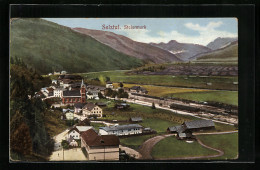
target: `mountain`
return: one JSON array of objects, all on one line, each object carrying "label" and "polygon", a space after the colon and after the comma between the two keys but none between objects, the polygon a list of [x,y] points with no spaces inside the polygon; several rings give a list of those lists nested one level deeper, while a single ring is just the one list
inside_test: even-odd
[{"label": "mountain", "polygon": [[79,72],[98,71],[125,69],[129,69],[143,65],[143,60],[124,54],[115,50],[87,35],[76,32],[70,28],[63,26],[42,19],[21,18],[17,19],[12,19],[10,33],[10,56],[15,57],[16,56],[24,61],[28,67],[36,69],[37,73],[44,74],[54,71],[58,71],[65,70],[71,73]]},{"label": "mountain", "polygon": [[200,53],[208,52],[212,50],[210,48],[201,45],[195,44],[184,43],[180,43],[174,40],[172,40],[167,43],[163,43],[163,42],[157,44],[155,43],[149,43],[152,45],[161,48],[170,52],[174,54],[181,59],[185,61],[186,61],[191,57]]},{"label": "mountain", "polygon": [[222,38],[218,37],[218,38],[208,44],[207,47],[213,50],[217,50],[218,49],[223,48],[229,45],[233,42],[239,40],[236,38]]},{"label": "mountain", "polygon": [[145,43],[138,42],[134,41],[127,37],[110,32],[106,31],[93,30],[82,28],[75,28],[72,30],[74,30],[83,34],[88,35],[94,38],[100,42],[120,52],[137,58],[143,60],[147,63],[164,63],[169,62],[182,61],[174,55],[169,52],[164,50]]},{"label": "mountain", "polygon": [[190,60],[194,60],[202,62],[233,62],[237,63],[238,59],[238,43],[239,42],[235,41],[233,42],[227,46],[223,48],[209,52],[201,54],[199,54],[191,58],[190,59]]}]

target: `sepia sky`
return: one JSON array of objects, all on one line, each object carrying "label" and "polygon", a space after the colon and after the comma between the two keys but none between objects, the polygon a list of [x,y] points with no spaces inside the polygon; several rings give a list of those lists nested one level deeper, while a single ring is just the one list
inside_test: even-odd
[{"label": "sepia sky", "polygon": [[[152,42],[157,43],[163,42],[166,43],[171,40],[175,40],[182,43],[192,43],[197,44],[206,45],[210,42],[219,37],[237,37],[238,32],[237,28],[238,24],[236,18],[43,18],[43,19],[63,25],[71,28],[80,27],[90,29],[109,31],[126,36],[136,41],[148,43]],[[102,25],[120,25],[121,29],[114,30],[112,29],[106,30],[102,29]],[[142,26],[145,25],[147,29],[124,29],[124,25]]]}]

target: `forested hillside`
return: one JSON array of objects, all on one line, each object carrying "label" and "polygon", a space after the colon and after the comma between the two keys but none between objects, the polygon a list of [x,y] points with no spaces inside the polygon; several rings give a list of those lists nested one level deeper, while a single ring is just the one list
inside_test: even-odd
[{"label": "forested hillside", "polygon": [[52,151],[51,148],[53,148],[53,142],[48,133],[45,127],[44,122],[44,117],[47,110],[47,105],[39,98],[34,97],[34,93],[39,90],[41,86],[47,85],[51,83],[50,79],[42,77],[34,71],[27,68],[24,62],[16,57],[11,60],[10,71],[10,149],[11,153],[10,158],[12,160],[35,161],[46,161],[49,155]]},{"label": "forested hillside", "polygon": [[115,50],[101,43],[87,35],[76,32],[71,29],[42,19],[20,18],[16,19],[12,19],[10,33],[10,52],[11,56],[21,57],[27,66],[35,69],[38,73],[43,74],[49,73],[49,72],[65,70],[71,73],[80,72],[126,69],[130,69],[134,67],[140,66],[144,63],[142,60],[126,55]]}]

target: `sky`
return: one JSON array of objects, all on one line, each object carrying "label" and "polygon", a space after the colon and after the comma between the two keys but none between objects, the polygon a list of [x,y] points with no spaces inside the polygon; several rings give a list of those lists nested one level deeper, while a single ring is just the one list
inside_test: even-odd
[{"label": "sky", "polygon": [[[126,36],[138,42],[151,43],[149,42],[158,43],[162,42],[166,43],[171,40],[175,40],[181,43],[191,43],[195,44],[206,45],[212,41],[219,37],[238,37],[238,24],[236,18],[42,18],[44,19],[62,25],[73,28],[78,27],[97,30],[110,31],[122,35]],[[124,29],[124,25],[141,26],[146,26],[146,29]],[[104,27],[102,25],[108,26],[109,25],[119,25],[121,29],[101,29]]]}]

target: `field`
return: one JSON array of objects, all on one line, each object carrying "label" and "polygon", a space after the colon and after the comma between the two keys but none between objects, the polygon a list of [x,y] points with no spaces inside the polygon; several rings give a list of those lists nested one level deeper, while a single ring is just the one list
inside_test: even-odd
[{"label": "field", "polygon": [[[136,104],[130,103],[130,108],[126,110],[120,110],[113,108],[115,101],[111,100],[103,99],[100,101],[107,103],[107,107],[103,109],[103,115],[105,115],[104,119],[111,120],[129,120],[129,118],[139,116],[143,118],[143,123],[139,123],[145,127],[149,127],[155,130],[159,133],[164,133],[169,126],[173,126],[181,124],[185,121],[197,120],[198,118],[192,117],[192,116],[176,114],[176,113],[167,110],[159,109],[153,109],[150,107]],[[228,131],[235,130],[235,127],[230,125],[215,123],[216,128],[217,129],[213,131]],[[129,122],[124,122],[127,123]]]},{"label": "field", "polygon": [[[209,91],[211,90],[200,89],[184,88],[169,87],[159,86],[147,85],[143,85],[141,86],[145,88],[149,91],[148,95],[152,96],[156,96],[160,97],[167,96],[169,94],[175,93],[179,93],[196,92],[202,92]],[[124,86],[129,88],[135,86],[139,86],[139,84],[126,84],[125,82]],[[118,83],[113,83],[113,85],[116,89],[118,87]]]},{"label": "field", "polygon": [[237,157],[238,153],[238,133],[234,133],[230,134],[214,135],[203,135],[197,136],[203,143],[214,148],[220,149],[220,150],[224,151],[224,155],[220,157],[213,159],[233,159]]},{"label": "field", "polygon": [[[107,71],[103,72],[99,72],[81,73],[77,73],[82,76],[87,80],[98,78],[100,79],[98,80],[105,80],[106,77],[109,77],[111,82],[120,82],[137,84],[148,85],[159,85],[161,86],[180,87],[201,88],[206,89],[217,89],[234,90],[238,90],[238,85],[234,85],[233,82],[237,82],[239,77],[235,76],[183,76],[161,75],[144,75],[128,74],[124,73],[127,71]],[[212,83],[212,85],[207,85],[208,82]],[[103,81],[104,85],[105,81]]]},{"label": "field", "polygon": [[180,140],[177,140],[176,137],[172,136],[164,139],[157,143],[154,147],[151,154],[153,157],[154,158],[178,158],[194,156],[204,156],[217,154],[218,152],[202,147],[198,142],[188,143],[184,141]]},{"label": "field", "polygon": [[139,146],[144,142],[155,135],[144,135],[140,136],[134,136],[126,138],[121,138],[120,140],[120,144],[124,145],[125,146],[129,147],[133,149],[138,150]]},{"label": "field", "polygon": [[208,91],[204,92],[194,92],[174,93],[166,95],[166,97],[173,97],[185,99],[197,101],[212,101],[224,103],[238,106],[238,91]]}]

